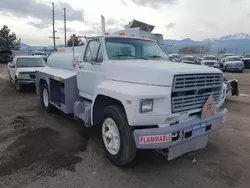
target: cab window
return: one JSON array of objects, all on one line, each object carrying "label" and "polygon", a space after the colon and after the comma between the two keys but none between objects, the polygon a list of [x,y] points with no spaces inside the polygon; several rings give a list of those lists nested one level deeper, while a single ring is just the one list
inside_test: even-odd
[{"label": "cab window", "polygon": [[93,41],[89,41],[84,57],[84,62],[102,62],[102,54],[101,45],[99,41],[97,40],[91,40]]}]

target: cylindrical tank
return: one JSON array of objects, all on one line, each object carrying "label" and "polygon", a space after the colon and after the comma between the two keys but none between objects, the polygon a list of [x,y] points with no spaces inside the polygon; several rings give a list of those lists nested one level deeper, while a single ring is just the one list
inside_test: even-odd
[{"label": "cylindrical tank", "polygon": [[74,47],[74,54],[75,60],[73,57],[73,47],[71,47],[59,48],[57,52],[52,53],[48,58],[47,63],[48,66],[58,68],[73,70],[77,70],[75,69],[78,58],[83,50],[84,50],[84,46],[77,46],[79,47]]}]

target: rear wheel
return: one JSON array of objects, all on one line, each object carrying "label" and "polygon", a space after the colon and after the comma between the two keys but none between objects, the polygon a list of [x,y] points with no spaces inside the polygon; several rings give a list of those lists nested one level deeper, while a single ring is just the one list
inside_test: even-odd
[{"label": "rear wheel", "polygon": [[135,144],[135,142],[133,136],[133,131],[132,127],[129,126],[127,120],[124,110],[119,106],[109,106],[104,109],[104,118],[102,124],[102,135],[105,151],[109,160],[116,165],[121,166],[127,165],[128,164],[132,162],[136,155],[136,151],[137,151]]},{"label": "rear wheel", "polygon": [[46,111],[50,113],[54,112],[55,108],[50,102],[49,99],[50,99],[49,95],[50,96],[48,87],[46,83],[45,83],[41,86],[40,91],[40,98],[42,105],[45,109]]}]

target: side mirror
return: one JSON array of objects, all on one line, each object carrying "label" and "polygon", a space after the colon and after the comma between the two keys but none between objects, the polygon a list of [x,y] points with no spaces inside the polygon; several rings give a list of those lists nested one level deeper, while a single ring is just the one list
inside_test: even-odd
[{"label": "side mirror", "polygon": [[15,65],[11,62],[8,63],[9,68],[15,68]]}]

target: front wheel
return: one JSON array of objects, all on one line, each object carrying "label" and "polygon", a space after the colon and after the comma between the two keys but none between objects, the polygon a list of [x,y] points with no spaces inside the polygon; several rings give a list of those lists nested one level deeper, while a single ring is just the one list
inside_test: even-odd
[{"label": "front wheel", "polygon": [[109,160],[116,165],[121,166],[123,166],[128,164],[132,162],[136,155],[136,151],[137,151],[135,144],[135,142],[133,136],[133,131],[132,127],[129,126],[127,120],[124,110],[119,106],[109,106],[104,109],[104,119],[102,123],[102,135],[105,151]]},{"label": "front wheel", "polygon": [[23,88],[22,83],[21,85],[17,79],[15,79],[15,88],[17,92],[18,92],[22,91]]}]

